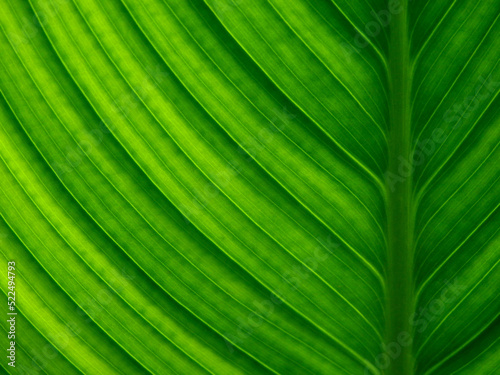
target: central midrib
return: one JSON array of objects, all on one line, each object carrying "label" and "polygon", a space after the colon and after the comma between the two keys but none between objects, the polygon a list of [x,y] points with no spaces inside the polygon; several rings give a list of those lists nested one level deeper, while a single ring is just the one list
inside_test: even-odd
[{"label": "central midrib", "polygon": [[412,333],[410,319],[414,306],[414,297],[412,272],[413,252],[413,230],[411,206],[412,179],[411,172],[405,168],[405,161],[411,161],[410,100],[410,87],[411,83],[408,32],[408,5],[407,0],[402,0],[401,5],[401,12],[393,16],[390,26],[389,69],[390,101],[389,164],[386,177],[387,197],[388,227],[387,311],[387,320],[386,341],[384,350],[385,356],[380,359],[380,367],[386,375],[414,375],[414,362],[410,340]]}]

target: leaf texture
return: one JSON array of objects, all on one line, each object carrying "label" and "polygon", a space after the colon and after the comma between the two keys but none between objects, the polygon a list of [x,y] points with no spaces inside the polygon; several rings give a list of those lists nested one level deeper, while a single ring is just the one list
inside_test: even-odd
[{"label": "leaf texture", "polygon": [[[16,261],[17,357],[15,369],[2,359],[4,373],[89,374],[465,374],[489,375],[499,372],[499,251],[500,103],[499,94],[500,5],[499,1],[325,0],[141,0],[1,0],[0,25],[0,252],[3,262]],[[9,291],[6,281],[1,284],[6,299]]]}]

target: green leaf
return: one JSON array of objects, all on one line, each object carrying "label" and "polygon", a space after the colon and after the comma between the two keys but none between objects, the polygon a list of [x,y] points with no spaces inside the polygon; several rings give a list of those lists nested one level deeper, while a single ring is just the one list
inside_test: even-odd
[{"label": "green leaf", "polygon": [[[500,371],[499,269],[500,87],[500,1],[326,0],[108,0],[0,0],[0,245],[4,322],[0,331],[8,354],[15,349],[15,359],[3,357],[1,367],[8,374],[213,374],[490,375]],[[15,287],[15,308],[10,310],[6,302]],[[10,285],[7,262],[15,262]]]}]

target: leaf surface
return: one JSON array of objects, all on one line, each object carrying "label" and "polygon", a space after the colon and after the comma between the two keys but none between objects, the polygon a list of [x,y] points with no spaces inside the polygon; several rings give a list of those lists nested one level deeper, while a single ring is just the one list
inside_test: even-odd
[{"label": "leaf surface", "polygon": [[7,373],[88,374],[495,374],[499,369],[499,213],[500,141],[499,1],[260,0],[111,0],[1,0],[0,29],[0,223],[1,259],[16,262],[17,368],[0,363]]}]

